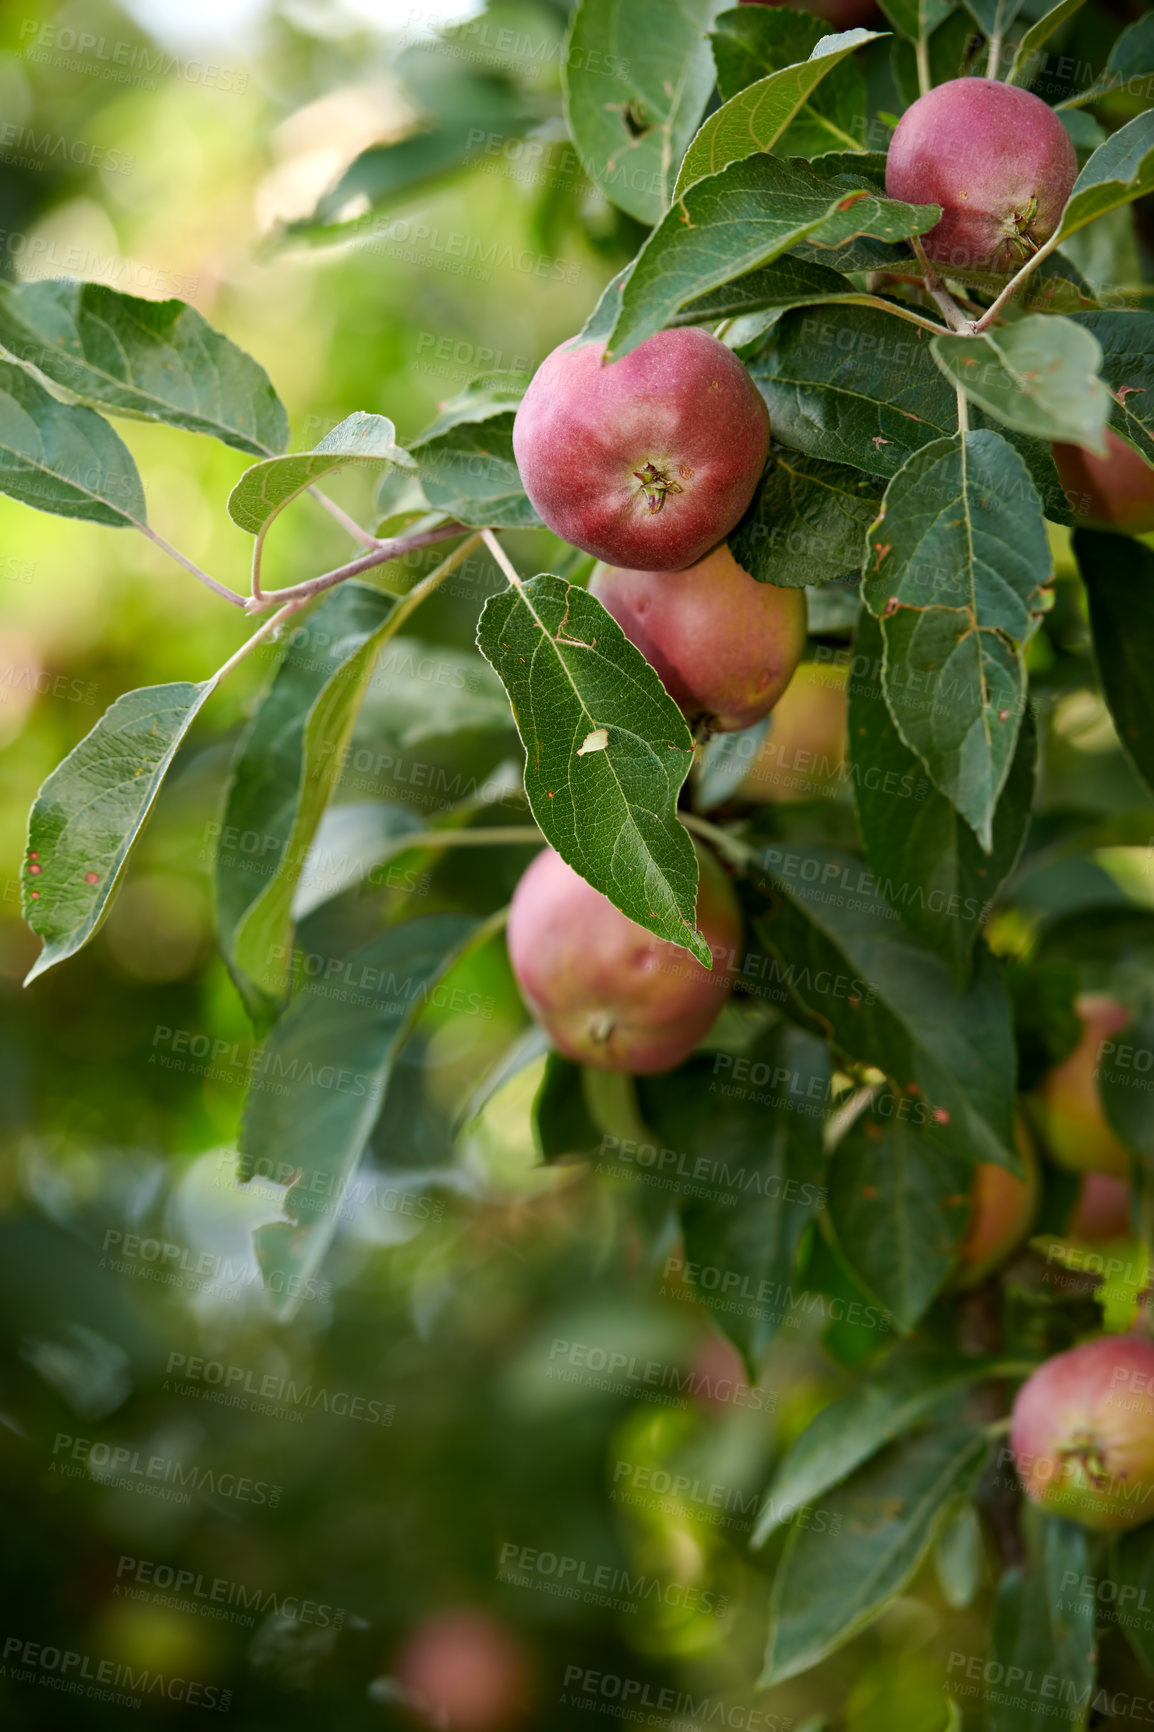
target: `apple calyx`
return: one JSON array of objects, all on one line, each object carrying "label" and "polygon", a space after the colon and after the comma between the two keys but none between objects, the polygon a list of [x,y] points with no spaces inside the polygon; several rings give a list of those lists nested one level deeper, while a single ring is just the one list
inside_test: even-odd
[{"label": "apple calyx", "polygon": [[1111,1477],[1099,1442],[1090,1432],[1077,1432],[1069,1444],[1058,1452],[1062,1464],[1073,1463],[1087,1488],[1097,1491],[1108,1488]]},{"label": "apple calyx", "polygon": [[662,510],[667,496],[672,493],[681,493],[684,488],[665,471],[650,461],[641,468],[632,472],[641,485],[641,490],[646,496],[648,514],[653,515]]}]

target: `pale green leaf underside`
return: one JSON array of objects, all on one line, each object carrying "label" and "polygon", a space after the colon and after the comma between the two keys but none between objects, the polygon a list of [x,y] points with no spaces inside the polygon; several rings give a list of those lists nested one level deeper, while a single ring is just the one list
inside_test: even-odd
[{"label": "pale green leaf underside", "polygon": [[975,337],[950,334],[934,338],[930,349],[948,379],[1005,425],[1037,438],[1077,443],[1103,457],[1106,453],[1104,431],[1113,402],[1101,378],[1102,350],[1090,331],[1080,324],[1060,316],[1029,316],[998,332]]},{"label": "pale green leaf underside", "polygon": [[386,417],[358,410],[326,435],[312,452],[271,457],[245,471],[230,494],[226,507],[235,524],[254,536],[266,530],[277,514],[310,486],[349,463],[409,466],[408,454],[396,445],[394,424]]}]

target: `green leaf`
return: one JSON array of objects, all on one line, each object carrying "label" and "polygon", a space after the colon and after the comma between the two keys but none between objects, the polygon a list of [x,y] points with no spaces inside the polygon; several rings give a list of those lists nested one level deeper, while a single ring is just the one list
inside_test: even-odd
[{"label": "green leaf", "polygon": [[[1116,1550],[1110,1564],[1110,1574],[1118,1583],[1119,1609],[1127,1615],[1119,1617],[1119,1622],[1132,1649],[1146,1671],[1154,1673],[1154,1527],[1148,1523],[1117,1537]],[[1085,1596],[1093,1608],[1095,1595]],[[1064,1587],[1062,1598],[1066,1599],[1069,1589]]]},{"label": "green leaf", "polygon": [[562,60],[567,119],[572,138],[588,174],[612,202],[642,222],[655,225],[669,205],[676,169],[700,120],[713,86],[713,68],[707,32],[728,0],[682,0],[673,10],[662,0],[580,0]]},{"label": "green leaf", "polygon": [[1022,8],[1023,0],[965,0],[966,8],[987,38],[995,37],[1002,39]]},{"label": "green leaf", "polygon": [[1151,1109],[1151,1056],[1154,1052],[1154,1006],[1147,1003],[1114,1039],[1111,1047],[1103,1046],[1095,1071],[1099,1097],[1107,1119],[1117,1134],[1141,1161],[1149,1179],[1154,1176],[1154,1113]]},{"label": "green leaf", "polygon": [[1154,465],[1154,314],[1145,312],[1089,311],[1078,315],[1075,322],[1098,341],[1102,351],[1102,374],[1117,403],[1112,412],[1112,423],[1116,431]]},{"label": "green leaf", "polygon": [[677,178],[674,198],[679,200],[692,185],[706,177],[716,176],[729,165],[775,148],[822,80],[861,45],[878,39],[875,32],[853,30],[842,34],[824,37],[808,60],[779,70],[740,91],[708,118],[686,151]]},{"label": "green leaf", "polygon": [[406,749],[428,740],[467,732],[512,731],[513,723],[505,691],[487,661],[475,651],[456,649],[446,644],[428,642],[406,634],[393,639],[381,653],[372,672],[358,726],[359,733],[387,739]]},{"label": "green leaf", "polygon": [[329,592],[290,638],[273,682],[240,743],[227,798],[218,850],[217,889],[220,944],[238,988],[257,1026],[267,1023],[289,988],[292,906],[298,882],[328,798],[339,777],[343,755],[376,654],[387,635],[397,599],[361,583],[348,582]]},{"label": "green leaf", "polygon": [[436,983],[475,929],[475,922],[458,915],[441,915],[391,927],[349,957],[350,970],[364,986],[351,996],[328,992],[323,983],[308,987],[291,1003],[262,1048],[241,1131],[239,1179],[247,1183],[264,1159],[275,1169],[300,1171],[282,1203],[287,1219],[263,1225],[255,1233],[256,1254],[279,1317],[292,1318],[341,1221],[341,1202],[375,1125],[397,1050]]},{"label": "green leaf", "polygon": [[[758,80],[807,61],[827,32],[825,23],[789,8],[754,7],[737,8],[723,14],[711,39],[722,99],[728,101]],[[848,57],[822,80],[778,143],[778,155],[812,157],[831,150],[862,151],[866,128],[866,86],[860,67]]]},{"label": "green leaf", "polygon": [[407,839],[425,828],[422,819],[409,808],[376,799],[331,806],[324,811],[299,877],[291,909],[293,919],[298,922],[327,901],[356,884],[372,880],[374,868],[407,846]]},{"label": "green leaf", "polygon": [[430,506],[471,527],[538,528],[542,523],[524,491],[513,453],[512,432],[516,411],[497,407],[482,421],[459,421],[446,431],[419,439],[410,450]]},{"label": "green leaf", "polygon": [[883,483],[851,467],[826,463],[775,444],[751,506],[728,540],[737,562],[757,580],[787,587],[818,585],[860,570],[865,560],[865,532],[876,517]]},{"label": "green leaf", "polygon": [[1154,71],[1154,15],[1147,13],[1121,32],[1113,44],[1104,75],[1090,87],[1058,105],[1061,110],[1075,109],[1097,100],[1128,79],[1145,76]]},{"label": "green leaf", "polygon": [[757,883],[778,893],[773,910],[754,924],[771,960],[765,983],[783,989],[808,1025],[822,1029],[846,1057],[878,1068],[891,1078],[896,1093],[916,1102],[911,1111],[918,1123],[930,1120],[943,1149],[970,1160],[994,1162],[1020,1174],[1021,1164],[1013,1143],[1014,1056],[1009,1002],[996,963],[984,945],[976,946],[974,978],[963,991],[955,984],[945,964],[908,931],[882,897],[864,865],[846,853],[811,845],[776,843],[758,850],[750,871]]},{"label": "green leaf", "polygon": [[910,456],[930,443],[957,430],[956,395],[932,360],[929,335],[875,309],[845,308],[833,313],[792,311],[778,321],[748,367],[768,406],[774,439],[808,456],[849,465],[871,475],[893,476]]},{"label": "green leaf", "polygon": [[26,921],[45,943],[26,979],[25,985],[84,946],[105,918],[133,847],[150,812],[164,778],[190,726],[216,684],[216,677],[200,683],[183,682],[141,689],[121,695],[86,736],[51,773],[39,791],[31,812],[22,886]]},{"label": "green leaf", "polygon": [[1045,14],[1026,31],[1018,44],[1007,82],[1015,85],[1028,73],[1032,74],[1034,69],[1030,64],[1035,54],[1054,33],[1085,4],[1085,0],[1060,0],[1058,4]]},{"label": "green leaf", "polygon": [[1034,1732],[1041,1717],[1037,1687],[1044,1679],[1055,1678],[1059,1684],[1046,1703],[1046,1723],[1080,1729],[1084,1725],[1096,1674],[1095,1597],[1079,1592],[1091,1565],[1086,1531],[1074,1523],[1047,1516],[1037,1526],[1033,1555],[1025,1568],[1013,1567],[1004,1573],[997,1587],[992,1623],[990,1661],[1000,1669],[997,1675],[1036,1681],[1035,1689],[992,1689],[986,1702],[990,1732]]},{"label": "green leaf", "polygon": [[639,926],[690,950],[707,968],[713,966],[709,949],[695,929],[697,863],[688,833],[676,816],[677,797],[691,766],[694,747],[684,719],[652,668],[596,598],[553,575],[541,576],[487,600],[478,628],[477,643],[506,686],[527,756],[525,786],[532,813],[550,843],[568,863]]},{"label": "green leaf", "polygon": [[396,446],[394,423],[382,416],[358,410],[329,432],[311,452],[270,457],[246,470],[232,490],[227,503],[229,515],[239,527],[262,540],[275,517],[289,503],[322,478],[351,463],[378,464],[408,463],[408,455]]},{"label": "green leaf", "polygon": [[[1036,772],[1037,740],[1032,715],[1026,712],[1009,774],[993,816],[993,851],[987,856],[949,799],[925,781],[919,759],[903,742],[886,705],[882,684],[883,640],[880,624],[864,609],[859,617],[849,681],[849,736],[851,777],[865,857],[879,888],[909,926],[947,963],[959,984],[969,978],[974,942],[993,899],[1017,862],[1028,828]],[[916,789],[912,800],[903,797],[907,787]]]},{"label": "green leaf", "polygon": [[472,380],[454,397],[441,404],[435,420],[418,436],[421,443],[435,438],[463,424],[487,421],[509,409],[515,410],[524,395],[529,379],[528,375],[496,374],[483,375]]},{"label": "green leaf", "polygon": [[920,1424],[939,1404],[991,1371],[991,1362],[972,1360],[961,1364],[946,1362],[938,1355],[895,1359],[870,1379],[820,1410],[780,1462],[768,1488],[751,1537],[751,1547],[758,1548],[799,1509],[815,1507],[826,1494],[885,1446]]},{"label": "green leaf", "polygon": [[973,1491],[990,1447],[982,1430],[962,1428],[916,1437],[888,1448],[831,1495],[826,1506],[827,1524],[793,1528],[776,1575],[770,1605],[771,1628],[764,1669],[757,1687],[764,1689],[808,1670],[857,1634],[906,1585],[928,1553],[943,1518]]},{"label": "green leaf", "polygon": [[13,359],[76,400],[116,415],[152,421],[215,437],[227,445],[256,456],[282,451],[288,442],[288,417],[263,367],[213,327],[195,309],[179,300],[153,301],[120,293],[101,284],[67,280],[0,285],[0,345]]},{"label": "green leaf", "polygon": [[608,346],[611,359],[627,353],[663,326],[688,303],[784,253],[803,239],[832,249],[862,235],[891,241],[927,230],[938,220],[939,206],[912,206],[885,197],[870,187],[853,188],[821,177],[802,159],[785,160],[769,155],[752,155],[689,187],[647,240],[623,289],[621,309]]},{"label": "green leaf", "polygon": [[142,483],[131,453],[107,422],[87,408],[63,405],[23,368],[0,361],[0,491],[41,511],[119,528],[146,524],[146,507]]},{"label": "green leaf", "polygon": [[[767,264],[725,283],[703,295],[691,300],[669,319],[671,326],[706,323],[768,309],[860,301],[864,296],[846,276],[823,265],[803,261],[791,255],[784,255]],[[611,332],[611,325],[604,333],[607,339]]]},{"label": "green leaf", "polygon": [[996,334],[935,336],[930,346],[935,359],[952,383],[999,421],[1030,436],[1074,442],[1102,456],[1106,454],[1104,431],[1111,409],[1111,396],[1099,375],[1103,354],[1094,336],[1082,325],[1064,317],[1033,315],[1021,319]]},{"label": "green leaf", "polygon": [[928,37],[955,9],[956,0],[884,0],[882,10],[894,26],[907,40],[912,41]]},{"label": "green leaf", "polygon": [[1063,240],[1106,213],[1129,204],[1154,188],[1154,108],[1145,112],[1110,136],[1093,154],[1080,172],[1062,216],[1058,237]]},{"label": "green leaf", "polygon": [[[749,1052],[750,1071],[764,1065],[775,1097],[767,1104],[764,1091],[740,1083],[727,1087],[728,1070],[718,1065],[719,1054],[693,1061],[664,1077],[638,1079],[638,1096],[644,1120],[679,1158],[669,1177],[685,1177],[681,1207],[686,1261],[706,1272],[700,1286],[702,1299],[753,1370],[793,1303],[798,1248],[804,1229],[824,1200],[823,1112],[831,1091],[829,1047],[800,1030],[778,1025]],[[750,1302],[734,1307],[732,1295],[736,1292]]]},{"label": "green leaf", "polygon": [[1154,686],[1150,680],[1154,651],[1154,551],[1136,540],[1079,528],[1074,537],[1074,550],[1086,588],[1099,680],[1123,750],[1148,787],[1154,790]]},{"label": "green leaf", "polygon": [[694,769],[694,809],[705,814],[723,804],[737,792],[749,773],[761,744],[769,733],[771,717],[767,716],[747,729],[715,735],[700,750]]},{"label": "green leaf", "polygon": [[973,1603],[981,1589],[986,1573],[983,1536],[980,1519],[973,1503],[965,1503],[950,1517],[939,1531],[934,1551],[935,1575],[943,1597],[952,1610],[964,1610]]},{"label": "green leaf", "polygon": [[830,1170],[829,1212],[843,1258],[859,1284],[879,1302],[906,1333],[915,1327],[953,1266],[967,1223],[972,1165],[945,1151],[931,1134],[900,1115],[911,1103],[883,1093],[854,1123],[838,1145]]},{"label": "green leaf", "polygon": [[985,852],[992,851],[992,817],[1012,760],[1026,697],[1026,674],[1020,650],[1048,605],[1052,564],[1041,504],[1024,463],[998,433],[979,431],[936,443],[913,455],[890,485],[878,520],[869,532],[869,557],[861,592],[868,608],[881,618],[885,649],[883,681],[887,703],[904,742],[921,758],[934,782],[974,829]]},{"label": "green leaf", "polygon": [[535,1146],[546,1163],[571,1155],[593,1155],[604,1142],[601,1132],[591,1116],[584,1092],[582,1068],[554,1051],[547,1055],[543,1077],[533,1103],[533,1125]]}]

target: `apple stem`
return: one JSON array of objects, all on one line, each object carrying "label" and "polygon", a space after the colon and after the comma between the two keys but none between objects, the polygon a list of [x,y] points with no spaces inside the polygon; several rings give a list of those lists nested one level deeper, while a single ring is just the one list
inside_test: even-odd
[{"label": "apple stem", "polygon": [[933,87],[930,66],[928,40],[924,34],[920,34],[915,44],[915,49],[920,96],[927,95]]},{"label": "apple stem", "polygon": [[1060,227],[1049,239],[1034,251],[982,316],[971,328],[975,335],[984,333],[1019,287],[1046,257],[1056,250],[1062,237]]},{"label": "apple stem", "polygon": [[958,428],[959,434],[963,436],[969,431],[968,404],[964,393],[960,385],[956,389]]},{"label": "apple stem", "polygon": [[920,236],[913,236],[909,240],[922,271],[925,288],[945,318],[950,330],[958,334],[971,334],[973,322],[967,319],[942,282],[925,252]]},{"label": "apple stem", "polygon": [[989,43],[986,76],[990,79],[997,79],[1002,49],[1002,37],[1000,32],[996,31],[990,36]]}]

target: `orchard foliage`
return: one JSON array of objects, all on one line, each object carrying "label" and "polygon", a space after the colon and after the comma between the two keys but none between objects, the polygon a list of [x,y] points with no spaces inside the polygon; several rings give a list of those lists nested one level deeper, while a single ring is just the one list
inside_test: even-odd
[{"label": "orchard foliage", "polygon": [[[504,908],[420,904],[405,890],[356,926],[335,918],[360,869],[403,859],[415,870],[453,847],[505,849],[515,877],[544,841],[638,945],[622,969],[684,968],[691,1041],[611,1047],[674,1057],[613,1080],[530,1030],[480,1093],[547,1055],[534,1115],[543,1160],[579,1158],[639,1128],[693,1169],[726,1163],[749,1187],[737,1208],[690,1187],[635,1222],[655,1283],[671,1267],[755,1368],[794,1306],[824,1306],[848,1390],[801,1432],[770,1485],[752,1544],[773,1563],[764,1687],[815,1667],[900,1595],[932,1551],[956,1607],[997,1570],[990,1657],[1063,1680],[1058,1724],[1081,1725],[1096,1686],[1093,1601],[1074,1618],[1054,1610],[1060,1583],[1113,1569],[1140,1583],[1154,1570],[1154,1527],[1139,1524],[1111,1565],[1090,1521],[1112,1476],[1128,1477],[1127,1518],[1154,1489],[1149,1444],[1116,1462],[1093,1395],[1071,1438],[1035,1382],[1007,1446],[1012,1388],[1037,1368],[1068,1389],[1075,1341],[1098,1329],[1141,1331],[1154,1208],[1154,917],[1100,869],[1100,850],[1154,846],[1154,553],[1125,532],[1154,498],[1154,317],[1135,275],[1135,204],[1154,191],[1154,38],[1147,15],[1119,33],[1093,82],[1071,89],[1042,74],[1080,0],[1046,12],[1008,0],[886,0],[878,28],[831,35],[807,12],[717,0],[579,0],[564,55],[566,121],[585,172],[637,245],[569,346],[530,384],[506,374],[479,379],[402,441],[384,414],[355,409],[312,450],[291,452],[288,416],[263,368],[190,308],[69,281],[0,286],[0,489],[36,509],[147,535],[257,629],[218,673],[123,694],[44,784],[31,815],[23,879],[26,918],[44,943],[30,980],[75,955],[105,918],[158,793],[203,705],[255,645],[277,657],[222,787],[221,836],[257,836],[256,851],[222,847],[216,869],[219,944],[264,1050],[240,1137],[239,1174],[292,1170],[281,1216],[258,1229],[256,1250],[281,1316],[330,1251],[340,1216],[323,1202],[362,1162],[411,1169],[395,1061],[436,991],[504,938]],[[786,679],[805,597],[806,661],[849,720],[844,754],[785,747],[741,667],[737,729],[711,735],[715,705],[662,683],[643,630],[589,587],[594,554],[673,549],[648,591],[660,637],[662,588],[724,540],[740,572],[778,595]],[[409,691],[416,732],[519,729],[525,780],[423,821],[418,807],[353,799],[341,776],[366,695],[454,568],[488,556],[505,584],[480,610],[470,692]],[[253,546],[247,595],[194,566],[149,519],[144,482],[113,423],[123,416],[218,440],[250,459],[226,506]],[[322,245],[452,171],[473,151],[478,114],[519,136],[540,118],[531,88],[462,73],[422,132],[364,153],[292,237]],[[1040,198],[1016,183],[1005,218],[977,124],[949,136],[995,216],[967,228],[963,260],[941,245],[946,180],[913,149],[886,165],[893,129],[913,138],[971,77],[1012,92],[1025,162],[1061,146]],[[1132,1180],[1125,1292],[1102,1290],[1074,1226],[1076,1168]],[[310,495],[356,544],[343,566],[270,591],[262,556]],[[1099,786],[1062,760],[1063,699],[1093,682],[1124,753]],[[366,990],[332,997],[302,966],[301,933],[344,934],[344,962]],[[379,475],[379,520],[354,523],[322,488],[350,465]],[[751,653],[744,612],[721,583],[709,618],[720,667]],[[705,930],[696,848],[742,904]],[[553,1030],[565,1028],[564,982],[547,966],[527,996]],[[515,563],[523,546],[551,547],[551,569],[526,575]],[[705,356],[704,372],[648,365],[657,352]],[[696,1053],[686,1051],[721,999],[705,970],[734,986]],[[999,1732],[1032,1724],[1030,1709],[992,1708]],[[1150,1637],[1126,1629],[1138,1664],[1154,1670]],[[1069,534],[1081,579],[1054,580]],[[681,437],[698,440],[704,457],[666,463]],[[713,350],[723,355],[727,395],[710,396]],[[1149,1426],[1149,1383],[1130,1417]],[[522,983],[542,959],[528,940]]]}]

